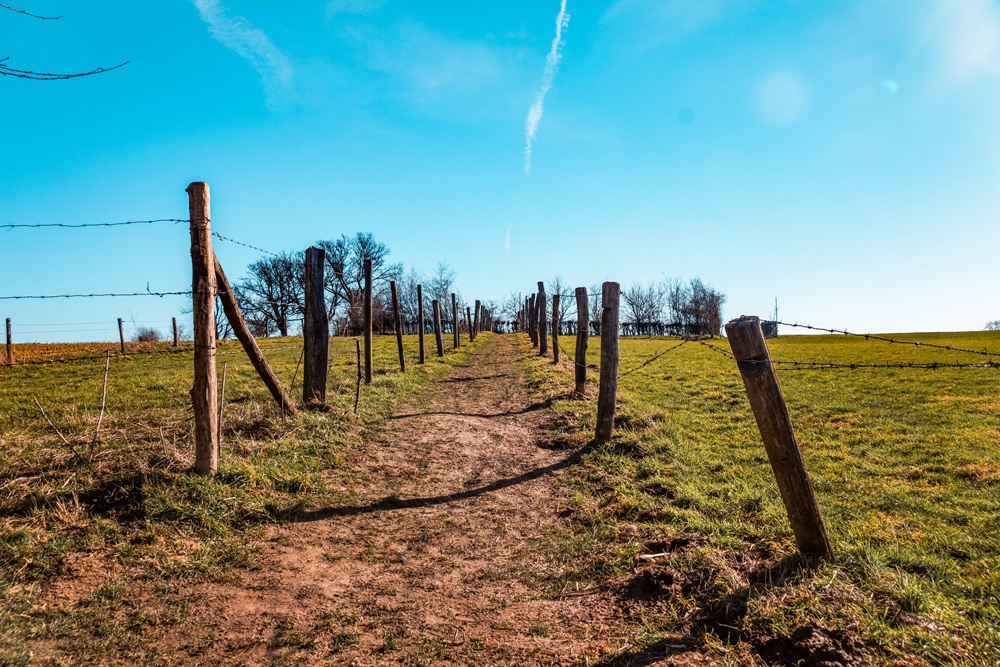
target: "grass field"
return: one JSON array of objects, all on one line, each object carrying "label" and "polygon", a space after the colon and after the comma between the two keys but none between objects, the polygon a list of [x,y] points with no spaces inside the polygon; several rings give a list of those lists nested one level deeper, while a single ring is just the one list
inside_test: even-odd
[{"label": "grass field", "polygon": [[[0,368],[0,666],[28,663],[23,637],[69,645],[78,657],[99,654],[123,656],[140,648],[147,631],[167,621],[186,604],[176,582],[226,579],[235,568],[256,568],[256,554],[271,525],[311,506],[330,506],[351,498],[351,479],[344,462],[369,444],[371,434],[403,399],[421,391],[428,379],[464,362],[485,338],[420,366],[411,362],[405,375],[398,372],[395,337],[376,338],[376,377],[371,387],[362,386],[358,416],[353,415],[357,361],[354,340],[332,339],[327,412],[307,412],[293,419],[284,420],[236,342],[221,344],[218,371],[227,363],[226,405],[218,476],[208,479],[190,474],[193,458],[191,405],[192,359],[191,351],[112,357],[101,437],[89,454],[99,413],[104,367],[103,359]],[[90,554],[110,558],[130,579],[151,582],[143,595],[164,599],[158,617],[132,603],[138,593],[126,579],[108,581],[80,603],[64,606],[40,595],[41,587],[54,573],[77,572]],[[261,347],[286,387],[295,382],[292,397],[301,397],[300,338],[261,340]],[[15,360],[103,355],[114,344],[16,346]],[[42,420],[34,398],[86,461],[81,463]],[[416,359],[417,338],[405,338],[407,359]],[[140,351],[170,350],[169,345],[145,344]]]},{"label": "grass field", "polygon": [[[773,476],[734,361],[692,341],[621,381],[614,443],[590,452],[573,478],[580,529],[555,541],[553,549],[566,551],[567,579],[605,580],[631,572],[638,554],[673,551],[663,545],[692,544],[655,562],[688,582],[670,613],[646,619],[650,645],[686,627],[722,645],[788,631],[805,622],[819,622],[835,628],[853,628],[887,660],[895,656],[903,663],[994,665],[1000,658],[1000,373],[995,369],[909,369],[780,371],[779,376],[808,469],[839,561],[836,565],[801,568]],[[783,337],[769,342],[774,360],[864,363],[949,361],[979,363],[982,356],[829,335]],[[905,339],[1000,352],[1000,334],[993,332],[899,335]],[[620,370],[626,372],[678,342],[673,339],[622,339]],[[539,361],[533,365],[539,383],[553,394],[571,391],[571,366]],[[593,427],[594,402],[557,402],[567,421]],[[587,361],[599,365],[599,340],[592,339]],[[725,338],[709,341],[728,352]],[[588,429],[573,444],[582,445],[591,434]]]}]

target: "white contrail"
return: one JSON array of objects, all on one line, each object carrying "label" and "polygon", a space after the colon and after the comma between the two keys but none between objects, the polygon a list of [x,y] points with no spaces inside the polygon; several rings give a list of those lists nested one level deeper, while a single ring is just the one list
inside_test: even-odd
[{"label": "white contrail", "polygon": [[570,17],[566,10],[567,0],[561,0],[561,8],[556,21],[556,34],[546,61],[541,87],[535,102],[530,109],[526,119],[525,130],[526,141],[524,170],[526,176],[530,175],[531,169],[532,146],[536,136],[537,129],[542,117],[544,100],[546,95],[551,88],[561,59],[560,48],[563,44],[562,37],[562,32],[568,25]]}]

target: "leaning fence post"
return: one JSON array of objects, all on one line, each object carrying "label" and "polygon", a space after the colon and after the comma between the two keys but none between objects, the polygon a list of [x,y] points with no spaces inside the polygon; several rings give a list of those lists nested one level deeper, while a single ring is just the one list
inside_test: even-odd
[{"label": "leaning fence post", "polygon": [[194,335],[194,385],[191,391],[194,412],[195,432],[195,470],[197,474],[208,476],[214,475],[217,469],[218,405],[218,392],[216,370],[216,337],[215,304],[217,287],[210,218],[210,195],[207,183],[195,182],[188,185],[193,278],[192,285]]},{"label": "leaning fence post", "polygon": [[585,389],[587,373],[586,360],[589,338],[589,309],[587,291],[586,287],[578,287],[575,291],[577,307],[577,325],[575,359],[575,392],[581,395],[585,394]]},{"label": "leaning fence post", "polygon": [[554,363],[558,363],[559,359],[559,345],[558,341],[559,335],[559,328],[560,324],[559,317],[560,294],[554,294],[552,298],[552,337],[553,355]]},{"label": "leaning fence post", "polygon": [[371,384],[373,377],[373,350],[372,329],[373,325],[372,318],[372,260],[366,258],[363,265],[365,286],[364,284],[364,303],[363,307],[365,350],[365,385]]},{"label": "leaning fence post", "polygon": [[117,322],[120,336],[120,340],[121,352],[123,356],[125,353],[125,344],[123,328],[123,318],[117,318]]},{"label": "leaning fence post", "polygon": [[620,285],[615,282],[604,282],[602,290],[601,350],[600,382],[599,388],[597,422],[595,438],[598,443],[606,443],[610,441],[614,425],[619,358],[619,313]]},{"label": "leaning fence post", "polygon": [[11,318],[6,318],[6,353],[8,366],[13,364],[12,347],[12,335]]},{"label": "leaning fence post", "polygon": [[466,305],[466,321],[469,337],[470,344],[474,339],[472,324],[471,307]]},{"label": "leaning fence post", "polygon": [[830,562],[835,559],[818,504],[795,437],[788,411],[758,318],[745,316],[729,322],[726,326],[726,333],[743,380],[752,409],[794,533],[797,546],[802,553],[819,557]]},{"label": "leaning fence post", "polygon": [[432,302],[434,326],[437,354],[440,358],[444,356],[441,320],[440,304],[438,300],[433,300]]},{"label": "leaning fence post", "polygon": [[176,317],[172,317],[173,341],[173,346],[178,348],[178,330],[177,326]]},{"label": "leaning fence post", "polygon": [[390,281],[390,286],[394,317],[394,322],[396,333],[399,360],[401,372],[405,373],[405,363],[403,345],[403,339],[402,324],[398,298],[397,285],[395,281]]},{"label": "leaning fence post", "polygon": [[417,285],[418,313],[419,326],[418,329],[419,355],[419,364],[425,364],[425,342],[424,338],[425,332],[425,325],[424,306],[422,289],[422,285]]},{"label": "leaning fence post", "polygon": [[310,246],[305,252],[303,333],[304,343],[303,390],[303,401],[307,406],[311,403],[325,404],[326,398],[329,356],[329,325],[325,299],[325,249]]},{"label": "leaning fence post", "polygon": [[536,299],[536,307],[538,311],[537,317],[539,348],[539,356],[545,356],[548,351],[548,345],[547,298],[545,292],[544,282],[538,281],[538,295]]}]

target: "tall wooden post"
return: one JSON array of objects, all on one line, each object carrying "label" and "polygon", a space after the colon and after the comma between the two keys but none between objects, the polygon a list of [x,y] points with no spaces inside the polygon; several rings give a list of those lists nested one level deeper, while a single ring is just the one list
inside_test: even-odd
[{"label": "tall wooden post", "polygon": [[442,331],[440,305],[439,300],[433,300],[432,302],[434,326],[437,354],[439,357],[443,357],[444,353]]},{"label": "tall wooden post", "polygon": [[118,327],[120,336],[120,340],[121,352],[123,356],[125,353],[125,344],[123,328],[123,318],[117,318]]},{"label": "tall wooden post", "polygon": [[476,299],[474,309],[473,332],[474,332],[473,339],[474,341],[476,334],[477,336],[479,332],[480,322],[480,301]]},{"label": "tall wooden post", "polygon": [[457,349],[460,347],[460,339],[459,312],[456,293],[451,293],[453,316],[453,330],[454,348]]},{"label": "tall wooden post", "polygon": [[422,289],[422,285],[417,285],[418,313],[418,319],[419,363],[424,365],[425,361],[425,342],[424,338],[425,332],[425,325],[424,306]]},{"label": "tall wooden post", "polygon": [[752,409],[794,533],[797,546],[802,553],[819,557],[833,563],[835,559],[818,505],[792,427],[788,411],[759,322],[758,317],[741,317],[726,324],[727,336],[742,377]]},{"label": "tall wooden post", "polygon": [[13,364],[12,347],[12,333],[11,318],[6,318],[6,353],[8,366]]},{"label": "tall wooden post", "polygon": [[547,298],[545,293],[544,282],[538,281],[538,294],[536,300],[536,307],[538,310],[538,322],[539,356],[545,356],[548,351],[548,339],[547,302]]},{"label": "tall wooden post", "polygon": [[610,441],[614,425],[619,361],[619,315],[620,285],[615,282],[604,282],[602,292],[601,347],[601,361],[597,421],[595,438],[598,443],[606,443]]},{"label": "tall wooden post", "polygon": [[470,344],[474,340],[472,323],[471,308],[468,306],[466,306],[466,323],[468,331]]},{"label": "tall wooden post", "polygon": [[532,342],[532,347],[538,347],[537,315],[536,294],[529,295],[529,319],[528,326],[529,336]]},{"label": "tall wooden post", "polygon": [[575,359],[575,390],[577,394],[584,395],[587,375],[587,351],[589,343],[589,310],[587,292],[586,287],[579,287],[575,290],[577,309],[577,325]]},{"label": "tall wooden post", "polygon": [[194,336],[194,385],[191,392],[193,402],[195,430],[195,470],[197,474],[208,476],[214,475],[217,469],[218,457],[218,394],[216,368],[216,337],[215,304],[217,287],[210,218],[210,195],[207,183],[195,182],[188,185],[193,277],[192,287]]},{"label": "tall wooden post", "polygon": [[176,317],[172,318],[173,342],[173,346],[177,348],[179,343],[178,334],[178,329],[177,324]]},{"label": "tall wooden post", "polygon": [[399,360],[401,372],[405,373],[405,363],[403,345],[403,337],[402,324],[397,289],[397,285],[395,281],[390,281],[391,296],[393,308],[394,321],[396,333]]},{"label": "tall wooden post", "polygon": [[559,310],[560,302],[560,294],[554,294],[552,298],[552,336],[553,358],[555,363],[558,363],[560,351],[558,341],[559,337],[560,319],[560,314]]},{"label": "tall wooden post", "polygon": [[372,286],[373,279],[372,274],[372,260],[366,259],[363,266],[365,283],[364,288],[364,303],[363,307],[364,327],[365,349],[365,384],[370,385],[373,379],[373,339]]},{"label": "tall wooden post", "polygon": [[326,398],[329,358],[329,325],[325,297],[325,249],[309,246],[305,254],[303,335],[304,339],[303,364],[303,401],[307,406],[311,403],[325,404]]}]

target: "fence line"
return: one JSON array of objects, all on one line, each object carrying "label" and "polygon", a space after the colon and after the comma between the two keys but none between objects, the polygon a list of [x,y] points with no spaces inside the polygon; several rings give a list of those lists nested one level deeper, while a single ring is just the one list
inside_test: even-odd
[{"label": "fence line", "polygon": [[45,228],[85,228],[112,227],[136,225],[150,225],[160,223],[172,223],[176,224],[190,222],[185,219],[173,219],[165,218],[163,219],[137,220],[121,222],[105,223],[70,224],[62,223],[32,224],[6,224],[0,225],[0,229]]}]

